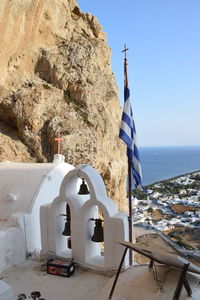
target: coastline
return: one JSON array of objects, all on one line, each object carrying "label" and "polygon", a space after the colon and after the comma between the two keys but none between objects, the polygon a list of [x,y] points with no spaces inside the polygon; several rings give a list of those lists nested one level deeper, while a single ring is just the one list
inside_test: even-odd
[{"label": "coastline", "polygon": [[146,188],[150,187],[148,186],[153,186],[153,185],[162,183],[167,182],[173,180],[175,180],[181,177],[194,174],[197,173],[199,173],[200,171],[200,169],[195,171],[185,173],[183,174],[168,178],[158,181],[155,182],[144,186]]},{"label": "coastline", "polygon": [[200,146],[183,146],[181,147],[140,147],[140,161],[142,168],[143,185],[146,186],[150,184],[158,182],[172,178],[177,176],[181,176],[183,174],[194,172],[200,170]]}]

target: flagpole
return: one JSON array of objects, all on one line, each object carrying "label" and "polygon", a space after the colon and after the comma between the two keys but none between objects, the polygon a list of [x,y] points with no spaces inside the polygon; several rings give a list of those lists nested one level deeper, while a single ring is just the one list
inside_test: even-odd
[{"label": "flagpole", "polygon": [[[128,218],[129,228],[129,242],[133,243],[132,242],[132,197],[131,190],[132,186],[131,177],[131,162],[129,157],[128,160],[128,191],[129,209],[129,214]],[[124,50],[121,52],[124,52],[125,57],[124,58],[124,89],[128,87],[128,64],[126,55],[126,51],[129,49],[125,47],[127,46],[125,44],[124,46]],[[133,250],[129,249],[129,265],[132,265],[133,261],[132,255],[132,251]],[[124,101],[125,99],[125,94],[124,96]]]},{"label": "flagpole", "polygon": [[[128,219],[129,225],[129,242],[133,243],[132,242],[132,203],[131,186],[131,166],[130,159],[128,159],[128,184],[129,188],[128,192],[129,204],[129,215]],[[131,267],[133,260],[132,255],[132,251],[133,250],[129,249],[129,264]]]}]

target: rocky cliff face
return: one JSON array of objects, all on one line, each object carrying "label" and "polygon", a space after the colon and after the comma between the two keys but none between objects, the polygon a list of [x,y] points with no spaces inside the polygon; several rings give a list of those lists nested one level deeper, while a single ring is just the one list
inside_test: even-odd
[{"label": "rocky cliff face", "polygon": [[54,138],[59,130],[63,136],[62,150],[67,162],[75,165],[82,164],[91,164],[100,172],[107,186],[109,196],[117,202],[122,210],[125,206],[125,172],[126,168],[125,147],[118,138],[118,133],[121,116],[118,93],[110,63],[110,50],[106,42],[106,37],[99,24],[97,18],[88,13],[84,14],[80,10],[76,0],[0,0],[0,143],[0,161],[7,160],[24,162],[29,161],[43,162],[52,160],[55,145]]}]

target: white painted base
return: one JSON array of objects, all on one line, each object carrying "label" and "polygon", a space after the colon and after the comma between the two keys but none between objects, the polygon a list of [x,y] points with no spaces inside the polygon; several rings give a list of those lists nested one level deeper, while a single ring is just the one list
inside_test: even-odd
[{"label": "white painted base", "polygon": [[2,281],[0,281],[0,300],[14,300],[14,294],[13,294],[11,286]]},{"label": "white painted base", "polygon": [[64,259],[71,259],[72,258],[71,251],[72,250],[65,250],[67,251],[58,252],[57,256]]},{"label": "white painted base", "polygon": [[1,272],[7,269],[16,264],[23,262],[26,258],[25,244],[24,242],[23,233],[21,229],[12,227],[13,228],[9,228],[4,231],[0,231],[0,272]]}]

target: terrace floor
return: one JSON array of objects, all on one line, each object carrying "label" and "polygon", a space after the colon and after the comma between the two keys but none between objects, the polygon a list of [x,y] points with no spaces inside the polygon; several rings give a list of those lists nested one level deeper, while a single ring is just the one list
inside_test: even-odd
[{"label": "terrace floor", "polygon": [[[32,291],[39,291],[45,300],[108,300],[109,295],[114,278],[105,275],[87,271],[78,268],[73,276],[69,278],[51,275],[46,273],[46,267],[39,262],[40,261],[28,260],[18,266],[15,266],[6,271],[1,274],[1,279],[5,282],[12,286],[16,299],[18,294],[23,293],[29,296]],[[157,274],[161,287],[157,284],[147,266],[148,265],[137,265],[128,269],[120,274],[118,283],[114,292],[112,300],[153,300],[157,299],[162,300],[167,300],[172,299],[176,287],[180,272],[179,271],[162,266],[157,266]],[[188,299],[185,289],[183,288],[181,295],[180,300],[192,299],[196,300],[200,300],[200,276],[191,274],[189,274],[188,279],[194,295]]]}]

